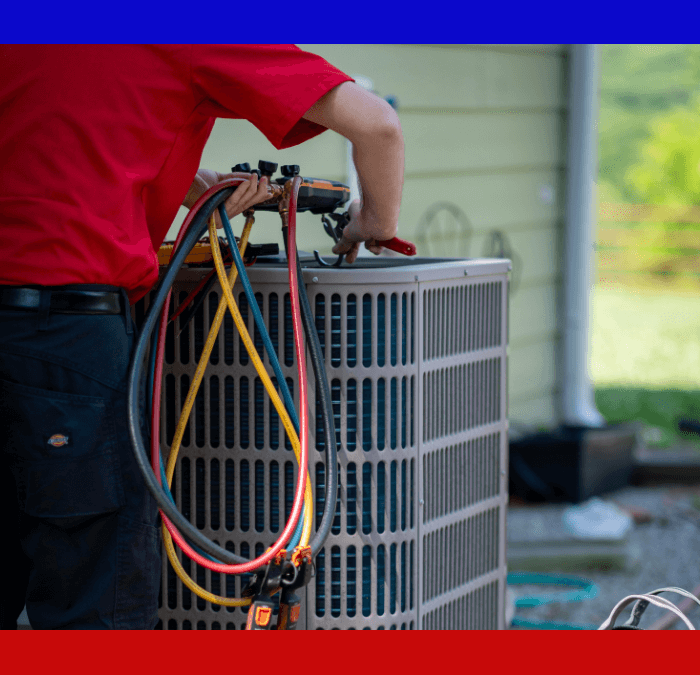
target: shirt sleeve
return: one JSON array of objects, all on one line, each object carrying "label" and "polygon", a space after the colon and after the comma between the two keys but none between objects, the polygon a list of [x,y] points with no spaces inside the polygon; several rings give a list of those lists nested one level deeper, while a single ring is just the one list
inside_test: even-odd
[{"label": "shirt sleeve", "polygon": [[201,100],[198,110],[213,117],[240,118],[250,121],[265,135],[275,148],[282,149],[297,145],[325,131],[324,127],[303,119],[304,115],[313,104],[326,93],[338,85],[353,79],[319,56],[304,51],[293,45],[192,45],[192,83],[196,94]]}]

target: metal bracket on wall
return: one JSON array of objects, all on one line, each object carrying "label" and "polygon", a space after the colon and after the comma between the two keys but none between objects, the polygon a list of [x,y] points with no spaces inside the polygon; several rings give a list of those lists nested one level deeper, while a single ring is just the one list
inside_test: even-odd
[{"label": "metal bracket on wall", "polygon": [[486,257],[508,259],[512,260],[512,269],[509,284],[509,293],[512,297],[516,292],[520,283],[522,272],[522,258],[514,250],[506,234],[500,230],[493,230],[487,240],[483,254]]},{"label": "metal bracket on wall", "polygon": [[419,220],[417,230],[419,234],[416,240],[422,255],[433,257],[468,257],[473,228],[465,212],[453,202],[439,201],[428,207]]}]

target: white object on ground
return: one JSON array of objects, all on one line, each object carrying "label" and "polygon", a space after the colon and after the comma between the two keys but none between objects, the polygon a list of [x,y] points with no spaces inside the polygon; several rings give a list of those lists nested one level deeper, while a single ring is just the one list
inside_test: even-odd
[{"label": "white object on ground", "polygon": [[633,521],[631,517],[615,505],[595,497],[580,505],[568,507],[563,513],[562,517],[564,525],[574,536],[585,539],[599,539],[618,540],[623,539],[633,525]]},{"label": "white object on ground", "polygon": [[613,629],[614,623],[624,608],[633,602],[642,600],[673,612],[679,618],[683,621],[690,630],[695,630],[694,626],[678,607],[673,603],[664,598],[648,594],[630,595],[622,599],[613,609],[608,617],[597,630],[608,630]]}]

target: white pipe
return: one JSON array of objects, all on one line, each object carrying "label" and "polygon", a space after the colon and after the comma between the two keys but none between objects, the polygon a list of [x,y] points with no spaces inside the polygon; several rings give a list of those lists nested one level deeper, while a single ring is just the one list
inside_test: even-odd
[{"label": "white pipe", "polygon": [[597,120],[599,108],[599,83],[598,50],[596,45],[571,45],[569,75],[568,178],[566,190],[566,216],[563,269],[563,315],[561,416],[565,424],[588,427],[602,427],[606,422],[595,405],[589,370],[590,342],[589,318],[595,217],[594,206],[597,163]]}]

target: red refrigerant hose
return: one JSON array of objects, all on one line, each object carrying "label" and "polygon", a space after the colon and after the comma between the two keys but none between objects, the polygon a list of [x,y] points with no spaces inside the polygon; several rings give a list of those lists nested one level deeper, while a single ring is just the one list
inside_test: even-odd
[{"label": "red refrigerant hose", "polygon": [[[294,251],[289,260],[290,297],[292,312],[292,324],[299,371],[300,431],[300,466],[294,501],[289,521],[275,544],[259,557],[245,563],[231,565],[214,562],[202,556],[189,546],[178,530],[161,510],[161,517],[176,544],[195,562],[213,571],[231,574],[241,574],[253,571],[273,559],[293,534],[301,513],[306,485],[308,457],[308,428],[306,371],[304,357],[303,337],[298,300],[298,279],[296,273],[296,218],[297,198],[302,179],[296,176],[293,180],[289,205],[289,235]],[[163,358],[171,292],[169,292],[161,313],[159,337],[157,346],[153,396],[151,451],[152,466],[160,484],[160,457],[159,444],[161,383]],[[198,207],[214,194],[224,188],[240,185],[244,179],[233,179],[213,187],[201,197],[191,211],[181,228],[174,246],[173,253],[177,250]]]}]

